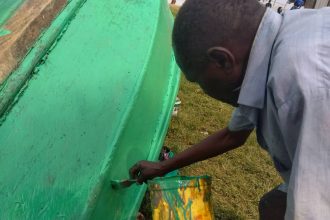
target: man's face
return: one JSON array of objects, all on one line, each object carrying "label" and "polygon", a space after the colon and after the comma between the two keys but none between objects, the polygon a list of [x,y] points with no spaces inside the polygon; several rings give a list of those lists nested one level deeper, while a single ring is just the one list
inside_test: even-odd
[{"label": "man's face", "polygon": [[[180,67],[185,73],[186,78],[190,81],[198,83],[205,93],[210,96],[218,100],[229,104],[234,106],[238,106],[238,103],[237,103],[244,74],[244,66],[242,62],[238,62],[232,52],[225,48],[221,47],[214,47],[210,48],[207,52],[208,58],[207,64],[204,65],[195,60],[196,61],[189,60],[191,64],[193,62],[196,68],[194,68],[186,63],[188,59],[181,59],[179,52],[178,54],[174,46],[174,50],[177,62]],[[197,71],[198,67],[203,66],[203,71]]]},{"label": "man's face", "polygon": [[242,75],[240,67],[235,67],[228,71],[217,66],[211,63],[210,63],[203,72],[197,77],[196,81],[200,86],[206,94],[218,100],[229,104],[234,106],[238,106],[237,102],[239,95]]}]

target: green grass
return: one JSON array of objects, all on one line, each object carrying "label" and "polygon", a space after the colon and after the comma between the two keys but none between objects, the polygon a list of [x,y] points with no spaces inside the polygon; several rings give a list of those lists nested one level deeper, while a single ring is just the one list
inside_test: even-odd
[{"label": "green grass", "polygon": [[169,6],[172,13],[174,17],[176,16],[180,8],[180,7],[176,5],[172,5],[170,4]]},{"label": "green grass", "polygon": [[[258,201],[263,194],[278,185],[281,181],[275,170],[271,161],[267,155],[257,144],[255,135],[252,135],[244,146],[240,148],[225,154],[209,160],[201,162],[185,168],[180,171],[180,175],[191,175],[195,176],[207,174],[213,177],[212,189],[213,203],[216,219],[258,219]],[[178,117],[173,117],[171,123],[165,143],[166,145],[171,147],[175,152],[179,152],[207,137],[207,134],[211,134],[226,126],[231,117],[232,107],[208,97],[203,92],[198,86],[189,82],[182,77],[179,95],[178,95],[182,102],[179,112]]]}]

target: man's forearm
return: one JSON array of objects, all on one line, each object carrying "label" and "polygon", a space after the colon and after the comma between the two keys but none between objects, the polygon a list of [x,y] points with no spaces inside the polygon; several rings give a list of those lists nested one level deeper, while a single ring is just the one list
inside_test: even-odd
[{"label": "man's forearm", "polygon": [[244,144],[249,135],[250,135],[251,131],[246,131],[232,132],[225,128],[203,140],[201,142],[178,154],[173,158],[162,162],[161,164],[163,168],[166,173],[171,171],[177,169],[187,166],[193,163],[217,156],[231,150],[236,148]]}]

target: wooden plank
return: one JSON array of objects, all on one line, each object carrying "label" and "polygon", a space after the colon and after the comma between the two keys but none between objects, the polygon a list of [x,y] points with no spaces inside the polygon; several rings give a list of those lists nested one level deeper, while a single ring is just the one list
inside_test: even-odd
[{"label": "wooden plank", "polygon": [[57,14],[66,4],[68,0],[27,0],[6,23],[3,28],[9,31],[10,34],[4,36],[0,36],[0,85],[18,65],[21,60],[26,55],[30,48],[45,28],[47,28]]}]

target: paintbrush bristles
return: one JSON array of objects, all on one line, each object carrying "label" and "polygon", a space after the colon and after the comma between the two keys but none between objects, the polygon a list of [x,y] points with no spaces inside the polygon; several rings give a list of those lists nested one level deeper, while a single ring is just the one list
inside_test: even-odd
[{"label": "paintbrush bristles", "polygon": [[121,189],[129,187],[133,184],[136,183],[136,180],[132,179],[128,179],[126,180],[113,180],[111,181],[111,185],[113,189]]}]

